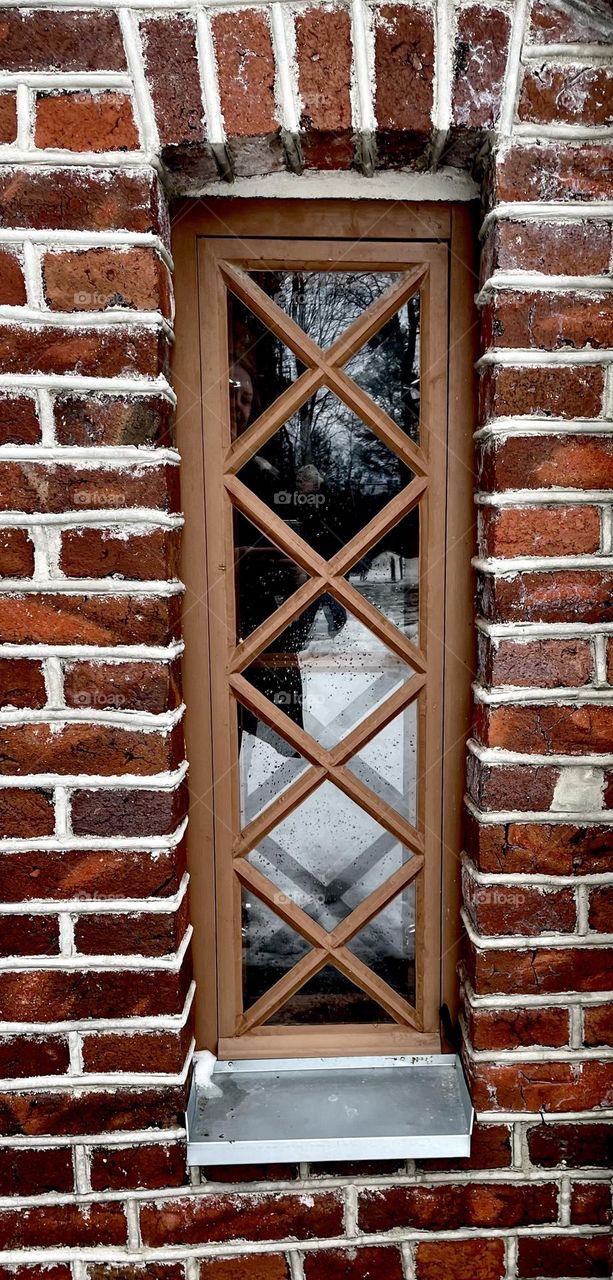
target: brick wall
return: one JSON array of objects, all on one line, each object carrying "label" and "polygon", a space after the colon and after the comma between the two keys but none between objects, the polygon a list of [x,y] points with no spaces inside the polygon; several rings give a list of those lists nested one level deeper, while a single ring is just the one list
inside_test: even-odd
[{"label": "brick wall", "polygon": [[[613,630],[611,298],[610,67],[605,56],[607,0],[454,3],[201,5],[144,0],[140,8],[92,0],[88,9],[32,2],[22,10],[0,3],[0,479],[2,753],[0,757],[2,968],[0,975],[0,1276],[29,1280],[329,1280],[487,1280],[609,1276],[607,1146],[611,1116],[611,875],[613,860]],[[186,1172],[183,1115],[192,1043],[184,830],[187,808],[181,732],[178,455],[174,449],[168,357],[173,325],[168,197],[247,175],[357,169],[365,174],[404,167],[477,175],[483,194],[481,404],[477,443],[479,667],[469,754],[464,899],[463,1031],[466,1067],[479,1116],[470,1161]]]}]

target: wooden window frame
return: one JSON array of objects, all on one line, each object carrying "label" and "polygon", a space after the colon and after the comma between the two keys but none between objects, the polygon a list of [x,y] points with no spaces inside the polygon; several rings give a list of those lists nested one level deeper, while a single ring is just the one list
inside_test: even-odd
[{"label": "wooden window frame", "polygon": [[[224,1057],[275,1057],[349,1053],[438,1052],[443,1041],[438,1009],[445,1004],[454,1020],[458,1002],[456,970],[460,937],[459,876],[465,745],[470,719],[470,687],[474,664],[473,578],[470,564],[474,531],[472,433],[474,425],[473,367],[476,354],[474,215],[470,206],[373,201],[216,199],[180,201],[173,211],[173,248],[176,276],[176,343],[173,356],[173,382],[177,396],[177,443],[182,459],[182,499],[186,522],[183,543],[182,572],[186,593],[183,621],[187,751],[190,762],[190,818],[187,837],[194,939],[197,1044]],[[426,827],[439,825],[442,862],[439,878],[429,873],[427,910],[437,923],[428,932],[434,955],[427,963],[422,949],[417,980],[425,1014],[412,1029],[384,1024],[369,1033],[358,1026],[321,1028],[314,1039],[300,1028],[269,1028],[231,1035],[227,1019],[219,1032],[217,978],[218,914],[232,914],[232,904],[224,899],[216,906],[213,723],[224,717],[225,682],[202,678],[210,663],[210,646],[219,651],[211,621],[205,514],[204,415],[221,413],[219,393],[209,385],[203,398],[203,363],[209,350],[214,361],[224,340],[225,308],[207,306],[202,273],[202,240],[210,263],[224,260],[230,244],[238,260],[274,237],[284,243],[282,256],[301,260],[300,240],[328,242],[321,266],[342,252],[343,265],[391,269],[399,252],[405,271],[411,261],[411,245],[420,244],[415,261],[428,262],[437,279],[437,289],[425,291],[426,305],[437,309],[446,308],[444,362],[424,409],[424,419],[445,423],[444,439],[433,431],[436,465],[430,472],[431,496],[447,505],[437,580],[444,601],[437,675],[430,690],[431,706],[440,720],[442,736],[434,744],[430,767],[441,769],[440,785]],[[199,315],[208,315],[208,346],[203,353]],[[236,474],[242,457],[240,440],[230,470]],[[300,550],[286,533],[287,548],[299,559]],[[208,513],[209,521],[220,519],[220,509]],[[217,316],[218,334],[211,327],[211,314]],[[334,766],[342,772],[342,750]],[[217,448],[213,437],[206,450]]]}]

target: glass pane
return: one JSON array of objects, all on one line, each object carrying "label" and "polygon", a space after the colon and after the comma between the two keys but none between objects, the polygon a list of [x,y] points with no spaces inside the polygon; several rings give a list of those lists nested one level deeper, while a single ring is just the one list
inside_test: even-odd
[{"label": "glass pane", "polygon": [[392,652],[370,631],[328,593],[316,598],[244,672],[245,678],[296,724],[308,732],[324,747],[331,748],[414,674],[409,664]]},{"label": "glass pane", "polygon": [[323,556],[329,558],[361,529],[413,478],[413,473],[356,415],[327,388],[319,388],[239,472],[240,479],[272,510]]},{"label": "glass pane", "polygon": [[358,383],[413,440],[419,440],[420,387],[420,294],[411,297],[370,340],[354,354],[345,367],[345,372]]},{"label": "glass pane", "polygon": [[240,436],[305,369],[289,348],[248,308],[228,291],[229,388],[232,431],[232,438]]},{"label": "glass pane", "polygon": [[309,944],[286,924],[248,890],[243,888],[242,895],[243,979],[243,995],[244,1009],[248,1008],[303,957],[310,949]]},{"label": "glass pane", "polygon": [[269,1019],[267,1025],[284,1026],[302,1024],[383,1023],[387,1024],[395,1022],[380,1005],[363,992],[332,966],[326,966],[297,992],[289,1001]]},{"label": "glass pane", "polygon": [[348,949],[373,970],[399,994],[411,1003],[415,1004],[415,882],[412,882],[406,889],[389,903],[348,945]]},{"label": "glass pane", "polygon": [[364,899],[405,863],[411,855],[387,830],[327,780],[273,829],[248,856],[249,860],[284,893],[329,932]]},{"label": "glass pane", "polygon": [[398,273],[329,271],[325,272],[305,271],[257,271],[249,273],[261,289],[322,348],[328,348],[344,330],[399,279]]},{"label": "glass pane", "polygon": [[239,779],[241,828],[245,827],[264,810],[280,795],[309,767],[308,762],[291,748],[287,742],[240,704],[237,707],[239,730]]},{"label": "glass pane", "polygon": [[377,608],[409,638],[416,642],[419,634],[419,552],[420,524],[419,507],[416,507],[387,533],[349,572],[346,577],[362,596]]},{"label": "glass pane", "polygon": [[239,512],[234,513],[235,574],[237,641],[246,638],[307,580],[308,575],[289,557],[277,547],[250,521]]},{"label": "glass pane", "polygon": [[362,748],[347,764],[348,769],[367,785],[384,803],[398,812],[413,825],[417,825],[417,802],[418,700],[415,700]]}]

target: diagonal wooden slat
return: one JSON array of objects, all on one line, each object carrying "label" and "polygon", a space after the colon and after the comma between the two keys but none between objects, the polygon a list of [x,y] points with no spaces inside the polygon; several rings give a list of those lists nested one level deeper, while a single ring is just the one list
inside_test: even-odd
[{"label": "diagonal wooden slat", "polygon": [[236,474],[263,446],[298,410],[324,383],[324,371],[318,368],[307,370],[264,411],[232,445],[227,454],[226,465],[228,474]]},{"label": "diagonal wooden slat", "polygon": [[245,827],[234,845],[233,854],[234,858],[243,858],[280,822],[294,811],[327,777],[325,767],[311,766],[261,813]]},{"label": "diagonal wooden slat", "polygon": [[327,947],[327,932],[284,893],[257,868],[244,860],[236,868],[236,873],[242,884],[251,888],[258,898],[297,933],[316,948]]},{"label": "diagonal wooden slat", "polygon": [[295,966],[256,1001],[239,1019],[235,1034],[242,1035],[247,1031],[260,1025],[268,1019],[292,997],[309,979],[317,974],[328,962],[328,951],[313,950],[299,961]]},{"label": "diagonal wooden slat", "polygon": [[353,322],[349,325],[326,351],[327,362],[334,366],[343,366],[419,289],[429,270],[428,265],[424,263],[417,266],[412,270],[403,272],[399,281],[392,285]]},{"label": "diagonal wooden slat", "polygon": [[346,977],[370,996],[379,1004],[398,1022],[412,1026],[419,1026],[419,1017],[416,1009],[405,1000],[358,958],[345,948],[341,947],[329,953],[329,961]]},{"label": "diagonal wooden slat", "polygon": [[326,945],[336,947],[345,945],[355,936],[415,878],[424,868],[424,858],[414,855],[355,908],[327,937]]},{"label": "diagonal wooden slat", "polygon": [[366,717],[344,738],[329,752],[331,762],[334,766],[345,764],[350,757],[354,755],[374,736],[384,728],[419,695],[426,682],[426,675],[421,673],[415,675],[387,698],[385,702],[378,706]]}]

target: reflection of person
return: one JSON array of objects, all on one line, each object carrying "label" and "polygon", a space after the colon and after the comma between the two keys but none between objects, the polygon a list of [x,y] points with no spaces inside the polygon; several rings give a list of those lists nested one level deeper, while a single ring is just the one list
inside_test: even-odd
[{"label": "reflection of person", "polygon": [[[263,537],[247,518],[239,514],[236,520],[238,568],[238,631],[243,639],[268,618],[307,578],[307,574],[292,560]],[[303,688],[298,654],[308,643],[318,610],[323,607],[330,636],[335,636],[347,622],[347,615],[342,605],[328,593],[310,605],[272,642],[250,670],[249,680],[275,705],[285,712],[295,724],[303,728]],[[275,463],[265,456],[266,445],[241,469],[241,478],[252,491],[299,533],[303,533],[303,512],[308,511],[307,526],[320,517],[318,504],[308,502],[310,497],[320,494],[324,480],[313,463],[294,468],[293,451],[285,429],[281,428],[285,438],[277,444]],[[254,410],[253,378],[244,364],[236,361],[230,369],[230,399],[233,436],[243,434]],[[292,747],[259,721],[251,712],[239,705],[239,733],[248,732],[272,742],[281,755],[297,755]],[[283,465],[283,456],[290,462]]]}]

